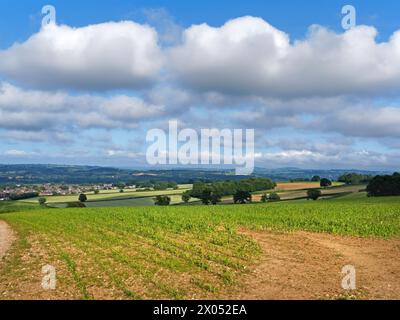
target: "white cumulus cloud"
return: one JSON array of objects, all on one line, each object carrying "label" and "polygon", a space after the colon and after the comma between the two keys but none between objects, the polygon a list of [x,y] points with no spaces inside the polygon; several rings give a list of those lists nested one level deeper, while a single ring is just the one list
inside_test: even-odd
[{"label": "white cumulus cloud", "polygon": [[0,72],[16,80],[36,87],[57,88],[94,89],[140,88],[149,84],[156,78],[161,67],[163,58],[158,43],[158,37],[156,31],[149,26],[127,21],[125,22],[112,22],[88,26],[80,28],[74,28],[64,25],[51,24],[44,27],[25,42],[15,44],[9,48],[0,52]]},{"label": "white cumulus cloud", "polygon": [[346,32],[339,34],[330,31],[320,26],[312,26],[308,35],[304,40],[291,42],[287,34],[275,28],[261,18],[243,17],[229,21],[221,27],[212,27],[206,24],[192,26],[184,31],[182,45],[170,49],[171,73],[184,84],[196,90],[221,92],[230,95],[242,94],[285,98],[290,97],[386,94],[396,94],[400,81],[400,32],[395,32],[388,42],[379,43],[376,41],[377,31],[374,27],[358,26]]}]

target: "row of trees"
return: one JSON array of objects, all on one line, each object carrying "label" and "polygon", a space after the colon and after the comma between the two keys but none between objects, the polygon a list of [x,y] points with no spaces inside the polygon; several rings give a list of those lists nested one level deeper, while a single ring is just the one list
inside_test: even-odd
[{"label": "row of trees", "polygon": [[193,185],[193,190],[191,190],[191,197],[197,198],[205,190],[210,190],[223,196],[234,195],[238,191],[243,191],[254,192],[258,191],[274,189],[277,184],[270,179],[266,178],[252,178],[238,181],[224,181],[208,183],[204,183],[200,182]]},{"label": "row of trees", "polygon": [[207,183],[195,183],[192,190],[185,192],[182,197],[182,200],[187,203],[192,198],[200,199],[202,203],[206,205],[212,204],[214,205],[220,202],[223,196],[233,196],[234,203],[244,203],[251,202],[251,192],[274,189],[276,187],[276,183],[267,178],[252,178],[238,181],[226,181]]},{"label": "row of trees", "polygon": [[22,200],[27,199],[34,198],[38,196],[38,193],[36,192],[25,192],[27,193],[17,194],[12,194],[9,196],[10,200],[14,200],[14,201],[18,200]]},{"label": "row of trees", "polygon": [[[221,202],[222,197],[216,193],[209,190],[205,190],[200,196],[199,200],[201,200],[203,204],[207,205],[211,204],[216,205]],[[252,194],[248,191],[238,190],[233,196],[233,200],[235,204],[244,204],[252,202]],[[271,202],[280,201],[280,197],[276,192],[269,194],[263,194],[261,198],[261,202]],[[168,196],[156,196],[155,199],[155,205],[162,206],[169,206],[171,202],[171,198]],[[187,191],[182,196],[182,200],[186,203],[190,202],[191,197]]]},{"label": "row of trees", "polygon": [[328,187],[332,186],[332,182],[330,179],[324,178],[319,177],[321,176],[316,175],[309,179],[300,178],[298,179],[291,179],[290,182],[303,182],[307,181],[316,182],[320,182],[320,186],[323,187]]},{"label": "row of trees", "polygon": [[175,182],[171,181],[169,182],[159,182],[154,184],[153,186],[154,190],[158,190],[156,191],[163,190],[172,189],[177,190],[178,188],[178,184]]},{"label": "row of trees", "polygon": [[261,202],[265,203],[266,202],[276,202],[281,200],[280,196],[275,192],[272,193],[268,195],[269,194],[263,194],[261,198]]},{"label": "row of trees", "polygon": [[[277,186],[271,179],[265,178],[252,178],[238,181],[220,181],[208,183],[200,182],[194,183],[193,189],[187,191],[182,194],[182,199],[186,204],[193,198],[198,199],[205,205],[215,205],[221,202],[223,196],[233,196],[234,203],[238,203],[242,204],[252,202],[252,192],[273,189]],[[157,196],[155,199],[155,205],[165,206],[170,204],[171,198],[167,196]]]},{"label": "row of trees", "polygon": [[314,176],[310,179],[311,178],[296,178],[290,179],[290,182],[320,182],[323,178],[319,177],[321,176],[316,175]]},{"label": "row of trees", "polygon": [[355,185],[366,184],[370,182],[373,178],[372,176],[364,174],[350,173],[342,175],[338,179],[338,181],[344,183],[348,185]]}]

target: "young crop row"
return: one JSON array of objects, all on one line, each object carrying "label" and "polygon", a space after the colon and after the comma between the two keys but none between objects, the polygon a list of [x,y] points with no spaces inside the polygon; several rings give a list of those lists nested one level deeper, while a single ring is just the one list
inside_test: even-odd
[{"label": "young crop row", "polygon": [[[124,298],[131,299],[154,298],[209,298],[233,284],[256,260],[260,251],[258,245],[251,239],[241,234],[241,228],[288,230],[303,230],[361,236],[400,237],[400,198],[376,199],[352,199],[354,200],[310,201],[260,204],[256,205],[144,207],[126,208],[99,208],[38,210],[0,215],[18,232],[22,249],[11,256],[18,262],[0,272],[0,282],[12,279],[23,288],[25,279],[30,279],[31,265],[54,264],[60,272],[59,284],[61,292],[71,292],[72,298]],[[34,255],[26,254],[27,243],[40,252]]]}]

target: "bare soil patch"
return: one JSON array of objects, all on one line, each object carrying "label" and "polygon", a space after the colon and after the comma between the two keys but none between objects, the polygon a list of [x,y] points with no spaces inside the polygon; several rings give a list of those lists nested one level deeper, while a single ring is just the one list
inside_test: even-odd
[{"label": "bare soil patch", "polygon": [[[394,240],[369,239],[303,232],[287,233],[259,232],[246,231],[242,233],[254,238],[261,246],[263,253],[260,259],[248,275],[246,275],[238,288],[225,294],[223,298],[236,299],[341,299],[346,298],[369,299],[400,299],[400,239]],[[353,265],[356,269],[357,291],[348,291],[341,288],[342,277],[341,271],[344,265]]]},{"label": "bare soil patch", "polygon": [[300,190],[312,188],[320,188],[320,182],[302,182],[296,183],[298,182],[294,183],[278,183],[276,188],[274,189],[278,190],[287,191],[296,190]]}]

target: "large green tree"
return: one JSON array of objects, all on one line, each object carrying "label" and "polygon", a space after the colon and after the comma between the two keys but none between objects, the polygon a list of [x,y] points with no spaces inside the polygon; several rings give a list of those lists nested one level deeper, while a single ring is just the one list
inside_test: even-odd
[{"label": "large green tree", "polygon": [[155,205],[160,206],[169,206],[171,202],[171,198],[167,196],[166,196],[158,195],[160,196],[156,196],[155,201]]},{"label": "large green tree", "polygon": [[87,197],[85,193],[84,195],[83,193],[79,195],[79,200],[82,204],[83,203],[87,201]]},{"label": "large green tree", "polygon": [[190,201],[191,197],[190,193],[191,192],[187,191],[183,193],[182,196],[182,200],[184,203],[188,203]]},{"label": "large green tree", "polygon": [[392,176],[388,175],[382,176],[378,176],[374,177],[368,185],[367,188],[368,195],[373,197],[382,196],[396,196],[400,195],[400,175],[395,173]]},{"label": "large green tree", "polygon": [[320,190],[315,189],[311,189],[307,191],[307,198],[313,200],[317,200],[321,197],[322,193]]},{"label": "large green tree", "polygon": [[270,202],[276,202],[281,200],[280,195],[279,197],[278,193],[274,192],[270,194],[268,200]]},{"label": "large green tree", "polygon": [[320,186],[323,187],[328,187],[332,186],[332,184],[331,180],[330,180],[326,178],[322,178],[320,182]]},{"label": "large green tree", "polygon": [[250,192],[248,191],[242,190],[238,190],[234,195],[233,199],[235,204],[239,203],[242,204],[248,203],[252,201],[252,196]]},{"label": "large green tree", "polygon": [[38,200],[39,205],[44,206],[46,204],[47,200],[46,198],[42,197],[41,196]]}]

